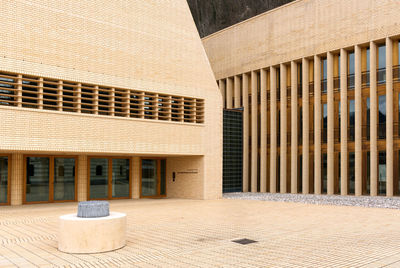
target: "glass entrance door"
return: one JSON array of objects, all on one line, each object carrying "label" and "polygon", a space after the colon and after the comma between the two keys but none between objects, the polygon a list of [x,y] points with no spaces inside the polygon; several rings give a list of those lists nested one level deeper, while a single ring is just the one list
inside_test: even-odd
[{"label": "glass entrance door", "polygon": [[76,157],[42,156],[25,156],[25,188],[24,203],[52,202],[67,201],[75,201],[76,197],[76,185],[75,181],[76,167]]},{"label": "glass entrance door", "polygon": [[166,159],[142,159],[142,165],[141,188],[141,197],[162,197],[166,196]]},{"label": "glass entrance door", "polygon": [[7,204],[9,199],[8,196],[8,182],[9,170],[8,157],[6,156],[0,156],[0,204]]},{"label": "glass entrance door", "polygon": [[101,158],[93,157],[89,159],[89,199],[93,200],[130,198],[131,194],[130,179],[130,159],[120,158]]}]

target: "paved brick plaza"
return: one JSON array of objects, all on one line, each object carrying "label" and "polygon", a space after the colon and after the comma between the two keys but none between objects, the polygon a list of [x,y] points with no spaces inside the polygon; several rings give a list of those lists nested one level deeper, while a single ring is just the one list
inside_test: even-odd
[{"label": "paved brick plaza", "polygon": [[[18,207],[0,207],[0,267],[52,267],[57,266],[82,267],[249,267],[400,267],[400,210],[353,207],[341,207],[304,204],[238,200],[224,200],[205,201],[168,199],[170,200],[133,200],[111,201],[111,210],[128,213],[128,242],[125,248],[110,253],[88,255],[76,254],[72,255],[58,252],[57,241],[58,215],[75,212],[77,203],[59,204],[29,205]],[[241,238],[257,240],[256,244],[240,245],[230,241]]]}]

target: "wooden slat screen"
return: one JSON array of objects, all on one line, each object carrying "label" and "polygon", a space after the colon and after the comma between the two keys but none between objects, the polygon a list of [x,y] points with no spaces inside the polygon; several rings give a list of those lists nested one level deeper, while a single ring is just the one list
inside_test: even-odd
[{"label": "wooden slat screen", "polygon": [[101,115],[127,117],[155,120],[171,121],[193,123],[204,123],[204,100],[200,99],[141,91],[103,86],[27,75],[4,72],[0,72],[0,105],[31,108],[58,111],[84,113],[96,115]]}]

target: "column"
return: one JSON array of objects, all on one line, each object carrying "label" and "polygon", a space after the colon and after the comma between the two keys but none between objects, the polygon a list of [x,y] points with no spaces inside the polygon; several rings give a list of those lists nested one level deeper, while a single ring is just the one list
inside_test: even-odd
[{"label": "column", "polygon": [[335,121],[334,114],[334,103],[333,80],[333,54],[330,52],[328,52],[327,57],[327,95],[328,117],[327,150],[327,161],[328,159],[327,168],[327,178],[328,176],[327,183],[327,194],[330,195],[334,194],[334,119]]},{"label": "column", "polygon": [[387,115],[386,124],[386,177],[387,175],[386,182],[387,182],[386,189],[386,196],[393,196],[393,169],[394,165],[393,132],[393,68],[393,43],[390,38],[386,38],[386,117]]},{"label": "column", "polygon": [[277,101],[276,72],[276,68],[271,66],[270,71],[270,95],[271,101],[270,108],[270,129],[271,127],[270,134],[270,173],[270,193],[276,193],[276,183],[277,177],[276,179],[277,163]]},{"label": "column", "polygon": [[340,66],[340,104],[341,116],[340,129],[341,133],[340,134],[341,139],[340,140],[340,146],[341,150],[340,154],[341,160],[340,166],[341,172],[340,177],[341,175],[341,180],[340,191],[341,195],[347,195],[348,191],[348,137],[347,133],[348,127],[348,120],[347,89],[348,91],[347,84],[347,59],[348,55],[347,50],[341,49],[340,54],[340,61],[341,59]]},{"label": "column", "polygon": [[43,77],[40,77],[39,80],[38,87],[39,85],[38,90],[38,109],[43,109]]},{"label": "column", "polygon": [[81,83],[78,83],[77,85],[75,96],[75,103],[74,107],[76,112],[79,113],[81,113],[81,89],[82,91],[81,87]]},{"label": "column", "polygon": [[377,196],[378,178],[378,161],[377,138],[377,117],[378,113],[377,98],[377,47],[374,42],[370,42],[370,196]]},{"label": "column", "polygon": [[233,83],[232,78],[227,78],[226,87],[226,109],[232,109],[233,107]]},{"label": "column", "polygon": [[358,196],[362,195],[362,104],[361,81],[361,48],[357,45],[355,48],[355,195]]},{"label": "column", "polygon": [[99,109],[98,105],[99,99],[99,89],[98,85],[95,85],[94,90],[94,94],[93,99],[94,97],[93,106],[94,104],[93,108],[94,114],[96,114],[97,116]]},{"label": "column", "polygon": [[11,161],[8,162],[11,166],[11,174],[9,174],[10,178],[10,205],[22,205],[23,203],[24,179],[23,173],[24,175],[24,164],[23,155],[19,153],[16,153],[11,156]]},{"label": "column", "polygon": [[287,189],[287,181],[286,183],[287,175],[287,68],[285,64],[280,64],[280,89],[281,87],[280,94],[280,131],[280,193],[286,193]]},{"label": "column", "polygon": [[249,97],[248,87],[249,83],[248,78],[248,74],[243,74],[242,79],[242,90],[243,90],[242,94],[243,112],[243,181],[242,185],[243,189],[243,192],[248,192],[249,190],[249,134],[249,110],[248,95]]},{"label": "column", "polygon": [[260,108],[261,112],[260,119],[261,128],[260,151],[260,192],[267,192],[267,71],[264,69],[260,69],[260,86],[261,104]]},{"label": "column", "polygon": [[220,79],[222,80],[219,80],[219,87],[222,97],[223,104],[223,108],[226,108],[226,92],[225,94],[226,90],[226,84],[224,79]]},{"label": "column", "polygon": [[88,159],[86,155],[79,155],[78,158],[78,173],[76,178],[77,180],[77,201],[79,202],[88,200],[88,186],[87,182],[88,178]]},{"label": "column", "polygon": [[297,193],[297,179],[298,175],[297,172],[298,150],[298,129],[297,120],[298,116],[297,91],[297,63],[291,60],[291,193]]},{"label": "column", "polygon": [[322,162],[321,147],[321,124],[322,120],[321,115],[322,115],[321,92],[321,58],[318,56],[314,56],[314,136],[314,194],[321,194],[321,188],[322,184],[321,177],[322,172],[321,169],[322,165],[321,160]]},{"label": "column", "polygon": [[239,76],[235,76],[234,79],[234,108],[239,108],[241,107],[241,103],[240,88],[241,84],[240,78]]},{"label": "column", "polygon": [[17,84],[17,105],[18,107],[22,107],[22,75],[20,74],[18,75]]},{"label": "column", "polygon": [[141,169],[141,165],[140,157],[132,157],[132,183],[131,185],[132,199],[139,199],[140,197],[140,185],[141,177],[140,179]]},{"label": "column", "polygon": [[303,120],[302,137],[303,142],[302,149],[302,182],[303,194],[309,194],[309,61],[303,57],[302,62],[302,108],[303,114],[302,122]]},{"label": "column", "polygon": [[113,116],[115,115],[115,88],[111,88],[110,104],[110,115]]},{"label": "column", "polygon": [[258,80],[257,82],[258,75],[254,70],[251,73],[251,192],[257,192],[257,186],[258,164],[258,125],[257,127],[258,119]]},{"label": "column", "polygon": [[58,108],[57,109],[58,111],[62,111],[63,109],[63,82],[61,79],[59,82],[58,80],[57,93],[57,104]]}]

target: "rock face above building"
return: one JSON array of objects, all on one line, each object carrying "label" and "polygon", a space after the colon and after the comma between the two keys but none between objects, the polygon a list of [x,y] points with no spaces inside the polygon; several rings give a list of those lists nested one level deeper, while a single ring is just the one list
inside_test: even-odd
[{"label": "rock face above building", "polygon": [[294,0],[266,0],[262,1],[258,0],[245,0],[241,1],[233,0],[187,0],[200,35],[202,37],[206,36],[227,27],[259,14],[293,1]]}]

